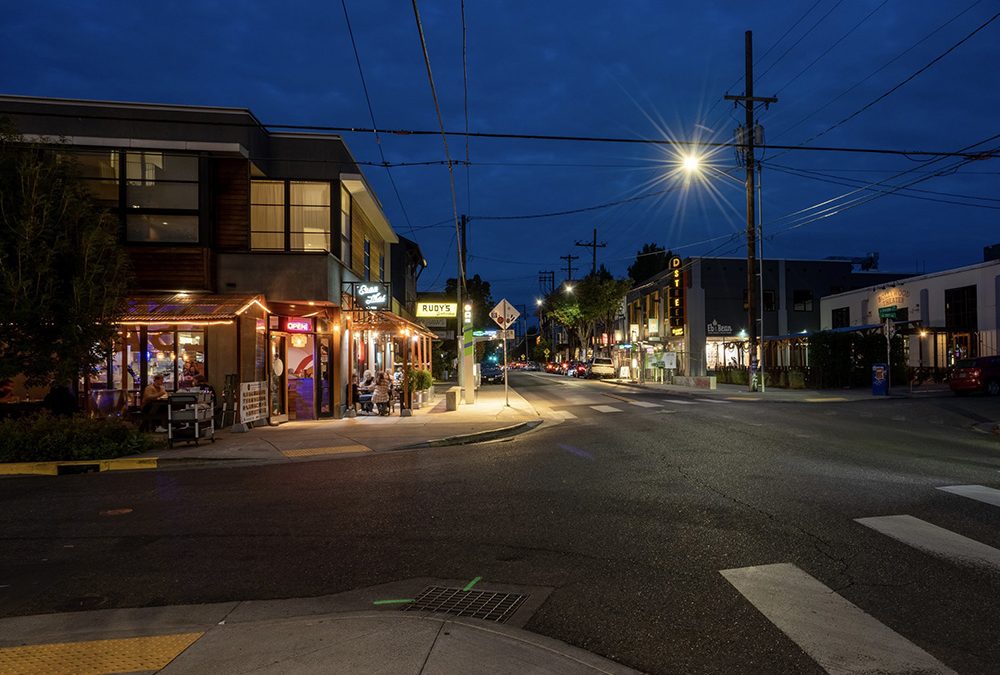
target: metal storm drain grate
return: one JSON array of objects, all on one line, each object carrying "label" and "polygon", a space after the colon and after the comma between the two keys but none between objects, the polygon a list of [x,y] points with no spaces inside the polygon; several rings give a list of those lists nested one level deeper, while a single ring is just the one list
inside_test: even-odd
[{"label": "metal storm drain grate", "polygon": [[451,614],[457,616],[469,617],[501,623],[506,622],[528,596],[521,594],[473,590],[465,591],[459,588],[432,586],[424,589],[414,601],[405,605],[402,611],[427,611]]}]

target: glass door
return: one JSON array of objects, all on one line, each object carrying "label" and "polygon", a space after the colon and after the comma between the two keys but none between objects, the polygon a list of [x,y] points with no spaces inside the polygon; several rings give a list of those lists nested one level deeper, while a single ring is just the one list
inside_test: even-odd
[{"label": "glass door", "polygon": [[270,339],[269,398],[269,415],[271,424],[276,424],[288,421],[287,406],[287,374],[286,361],[287,337],[283,334],[271,333]]}]

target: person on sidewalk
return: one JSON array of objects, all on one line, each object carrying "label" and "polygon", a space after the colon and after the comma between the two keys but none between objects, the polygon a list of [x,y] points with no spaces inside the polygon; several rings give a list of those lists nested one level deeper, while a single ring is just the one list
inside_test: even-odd
[{"label": "person on sidewalk", "polygon": [[384,373],[380,372],[377,376],[372,396],[372,402],[377,406],[379,416],[388,416],[389,388],[389,383]]}]

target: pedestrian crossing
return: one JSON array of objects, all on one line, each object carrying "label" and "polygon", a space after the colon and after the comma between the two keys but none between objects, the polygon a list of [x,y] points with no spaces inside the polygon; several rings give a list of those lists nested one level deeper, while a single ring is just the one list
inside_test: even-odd
[{"label": "pedestrian crossing", "polygon": [[667,405],[676,406],[696,406],[702,403],[729,404],[728,400],[703,398],[697,399],[666,399],[646,400],[632,399],[615,396],[613,404],[607,402],[607,398],[598,399],[569,396],[556,401],[552,401],[549,405],[554,407],[552,411],[552,416],[559,420],[579,419],[577,415],[563,408],[570,407],[586,407],[595,412],[603,414],[611,414],[624,412],[636,408],[659,412]]},{"label": "pedestrian crossing", "polygon": [[[720,570],[722,577],[748,602],[823,669],[832,673],[955,673],[950,667],[907,638],[792,563],[778,563]],[[973,567],[992,573],[1000,573],[1000,549],[907,514],[858,517],[854,522],[920,552],[959,567]],[[990,507],[1000,507],[1000,490],[982,485],[939,486],[940,491],[979,502]]]}]

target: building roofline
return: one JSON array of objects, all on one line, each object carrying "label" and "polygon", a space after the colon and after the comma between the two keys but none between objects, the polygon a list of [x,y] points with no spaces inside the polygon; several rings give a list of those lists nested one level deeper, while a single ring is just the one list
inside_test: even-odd
[{"label": "building roofline", "polygon": [[888,281],[852,290],[830,295],[824,296],[823,299],[830,298],[835,298],[865,292],[870,292],[882,286],[908,284],[944,276],[970,271],[977,269],[984,269],[993,266],[1000,266],[1000,260],[991,260],[950,269],[914,276],[903,277],[892,281]]},{"label": "building roofline", "polygon": [[91,99],[81,99],[35,96],[11,94],[0,94],[0,101],[18,102],[68,106],[73,105],[106,108],[120,108],[131,109],[228,114],[243,114],[251,118],[255,124],[263,128],[267,128],[248,108],[181,104],[155,103]]}]

